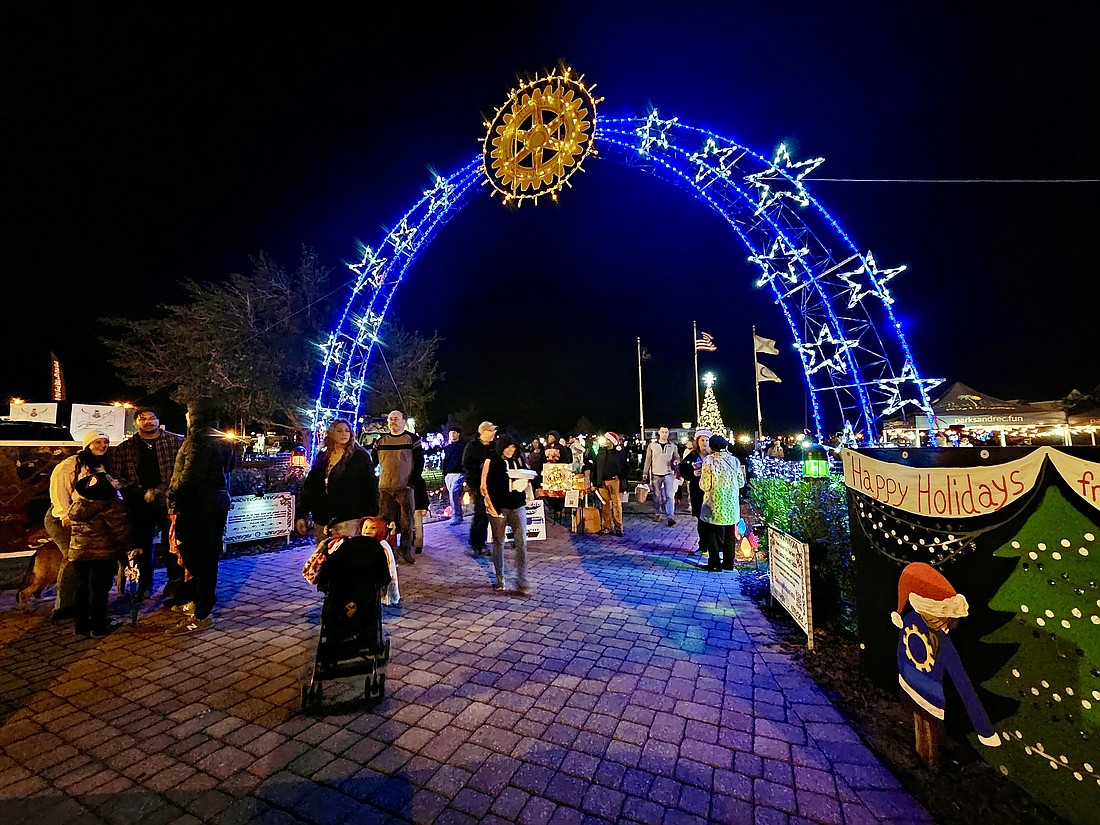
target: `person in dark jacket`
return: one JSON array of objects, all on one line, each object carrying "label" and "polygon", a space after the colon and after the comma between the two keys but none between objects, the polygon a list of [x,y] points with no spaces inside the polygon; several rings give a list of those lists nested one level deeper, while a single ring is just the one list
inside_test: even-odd
[{"label": "person in dark jacket", "polygon": [[130,527],[125,505],[119,492],[121,485],[103,470],[80,477],[75,484],[75,496],[68,516],[73,524],[68,554],[76,575],[76,588],[74,602],[74,624],[76,635],[104,637],[118,627],[109,620],[108,596],[119,561],[130,547]]},{"label": "person in dark jacket", "polygon": [[627,453],[622,447],[620,438],[614,431],[605,434],[605,443],[596,456],[595,465],[595,484],[599,489],[604,501],[601,513],[601,535],[612,534],[619,537],[623,536],[623,525],[622,504],[620,491],[627,481]]},{"label": "person in dark jacket", "polygon": [[502,435],[496,439],[495,450],[483,464],[480,487],[490,519],[493,541],[493,557],[495,576],[494,591],[504,591],[503,562],[503,550],[507,526],[512,528],[516,559],[516,579],[518,593],[525,595],[529,593],[526,577],[526,488],[530,478],[513,478],[508,471],[526,469],[516,441],[511,436]]},{"label": "person in dark jacket", "polygon": [[699,428],[695,433],[691,448],[684,456],[679,466],[680,478],[686,479],[692,515],[697,519],[697,531],[699,538],[699,549],[693,552],[700,552],[710,546],[710,537],[707,531],[711,529],[710,525],[700,520],[701,509],[705,493],[700,486],[702,463],[709,451],[710,430]]},{"label": "person in dark jacket", "polygon": [[177,626],[166,631],[170,635],[200,632],[213,627],[212,610],[215,604],[219,561],[230,503],[229,490],[229,474],[235,465],[235,452],[220,430],[218,408],[210,398],[189,402],[187,409],[188,433],[179,451],[167,493],[169,515],[183,567],[190,576],[192,601],[181,605],[183,613],[193,612]]},{"label": "person in dark jacket", "polygon": [[442,472],[451,505],[450,525],[456,525],[462,522],[464,516],[462,499],[464,482],[466,477],[463,465],[463,456],[466,446],[461,440],[461,433],[458,427],[451,426],[448,430],[448,442],[445,446],[442,467]]},{"label": "person in dark jacket", "polygon": [[296,529],[301,536],[307,532],[307,517],[312,516],[314,524],[314,537],[318,543],[324,540],[328,531],[341,523],[377,515],[379,511],[378,483],[373,463],[366,449],[355,442],[350,422],[343,418],[337,418],[328,427],[321,451],[316,458],[302,485],[297,508]]},{"label": "person in dark jacket", "polygon": [[469,543],[476,556],[484,553],[488,539],[489,519],[480,482],[485,461],[493,454],[493,444],[497,429],[496,425],[489,421],[482,421],[478,428],[478,436],[467,444],[463,454],[463,466],[474,500],[474,508],[469,537]]}]

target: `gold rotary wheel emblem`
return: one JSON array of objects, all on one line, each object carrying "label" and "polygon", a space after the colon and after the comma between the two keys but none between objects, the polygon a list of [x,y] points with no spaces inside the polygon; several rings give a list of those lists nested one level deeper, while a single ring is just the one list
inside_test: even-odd
[{"label": "gold rotary wheel emblem", "polygon": [[603,100],[595,98],[581,76],[574,78],[568,68],[541,78],[537,77],[512,90],[506,102],[486,125],[483,155],[484,172],[488,181],[507,203],[548,196],[556,201],[557,193],[582,166],[584,159],[596,153],[593,143],[596,104]]},{"label": "gold rotary wheel emblem", "polygon": [[[926,673],[931,672],[935,664],[935,659],[932,651],[931,640],[920,631],[916,625],[910,625],[905,628],[903,642],[907,658],[913,663],[917,670]],[[919,662],[913,651],[911,640],[914,635],[923,645],[923,659]]]}]

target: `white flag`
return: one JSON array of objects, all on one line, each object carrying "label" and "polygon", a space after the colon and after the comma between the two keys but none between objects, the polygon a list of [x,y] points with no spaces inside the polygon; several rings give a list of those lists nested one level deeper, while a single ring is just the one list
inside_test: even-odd
[{"label": "white flag", "polygon": [[776,340],[762,337],[754,333],[754,352],[760,353],[778,355],[779,351],[776,346]]},{"label": "white flag", "polygon": [[756,362],[757,383],[766,382],[771,381],[781,383],[781,379],[769,368]]}]

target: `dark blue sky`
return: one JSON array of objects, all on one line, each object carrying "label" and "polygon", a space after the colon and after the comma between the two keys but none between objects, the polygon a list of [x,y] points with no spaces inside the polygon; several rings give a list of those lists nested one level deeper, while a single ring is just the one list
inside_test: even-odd
[{"label": "dark blue sky", "polygon": [[[73,400],[109,400],[122,392],[100,346],[96,317],[148,317],[158,304],[180,299],[179,279],[214,280],[249,267],[249,256],[263,249],[291,267],[305,244],[334,266],[355,255],[355,238],[374,245],[429,183],[428,165],[448,174],[479,152],[484,118],[503,102],[516,77],[568,62],[606,97],[600,116],[643,115],[649,105],[769,154],[783,140],[799,158],[825,156],[814,178],[903,179],[1096,179],[1100,173],[1095,147],[1100,115],[1092,3],[1004,3],[898,9],[896,4],[794,4],[750,9],[639,3],[608,13],[589,7],[501,7],[501,11],[261,14],[231,8],[178,11],[159,6],[30,6],[5,12],[9,149],[8,353],[0,379],[0,397],[48,398],[48,352],[60,355]],[[720,374],[719,399],[729,425],[750,429],[755,420],[749,328],[778,339],[785,352],[768,362],[785,382],[763,386],[765,426],[802,427],[804,386],[779,310],[752,288],[753,267],[721,221],[682,192],[643,174],[594,159],[558,204],[508,211],[486,196],[478,197],[449,224],[414,266],[394,302],[403,324],[446,337],[437,415],[472,403],[499,420],[542,414],[545,426],[567,430],[582,413],[600,425],[629,431],[637,422],[636,336],[654,353],[645,378],[647,423],[677,423],[692,416],[691,321],[715,336],[720,348],[701,365]],[[810,189],[863,249],[872,249],[881,266],[910,266],[890,287],[922,375],[958,380],[1002,398],[1049,399],[1100,382],[1095,320],[1100,297],[1094,250],[1097,184],[812,183]],[[519,346],[501,346],[502,336],[519,329]],[[535,257],[531,244],[554,240]]]}]

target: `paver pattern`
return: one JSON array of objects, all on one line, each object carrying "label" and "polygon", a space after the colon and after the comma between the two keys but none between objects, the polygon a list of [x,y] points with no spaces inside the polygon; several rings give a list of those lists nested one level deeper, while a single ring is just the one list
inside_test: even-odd
[{"label": "paver pattern", "polygon": [[101,640],[74,637],[70,625],[49,623],[47,604],[26,615],[15,610],[14,592],[0,593],[0,822],[69,823],[473,823],[828,823],[930,823],[932,819],[867,748],[803,670],[781,649],[765,617],[739,592],[736,574],[699,570],[694,520],[684,516],[674,529],[654,523],[641,505],[627,510],[625,538],[574,535],[550,524],[548,540],[529,543],[530,597],[491,591],[492,562],[469,554],[465,526],[427,525],[425,554],[399,570],[402,604],[385,610],[385,628],[393,643],[385,701],[370,710],[361,703],[362,678],[325,682],[325,709],[315,717],[300,714],[300,686],[314,655],[322,597],[299,574],[312,547],[300,541],[281,551],[223,559],[215,629],[197,636],[168,637],[163,632],[178,616],[151,603],[137,623]]}]

